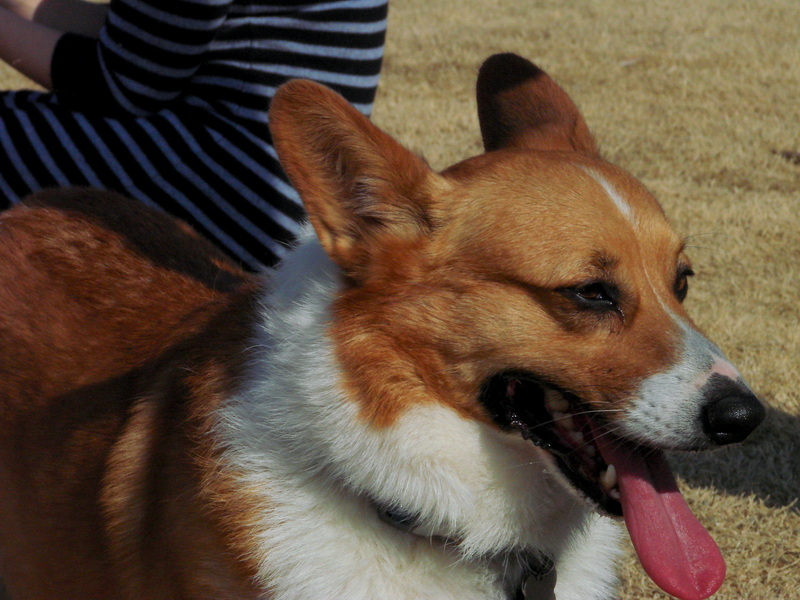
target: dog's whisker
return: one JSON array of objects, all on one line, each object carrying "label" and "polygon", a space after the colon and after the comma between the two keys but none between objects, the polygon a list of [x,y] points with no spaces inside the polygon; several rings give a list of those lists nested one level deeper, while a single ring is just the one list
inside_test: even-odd
[{"label": "dog's whisker", "polygon": [[719,231],[713,231],[711,232],[701,232],[684,236],[684,241],[697,237],[704,236],[709,236],[720,235],[725,232]]},{"label": "dog's whisker", "polygon": [[539,423],[532,429],[534,430],[539,427],[547,426],[563,422],[569,422],[573,417],[605,413],[623,413],[625,409],[585,409],[587,410],[576,412],[568,412],[563,414],[563,416],[555,417],[548,421],[543,421]]}]

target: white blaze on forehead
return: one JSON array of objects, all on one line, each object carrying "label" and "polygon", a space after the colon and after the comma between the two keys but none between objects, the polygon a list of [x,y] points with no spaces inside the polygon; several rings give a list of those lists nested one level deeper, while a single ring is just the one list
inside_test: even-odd
[{"label": "white blaze on forehead", "polygon": [[634,222],[635,220],[632,207],[622,196],[618,191],[608,180],[595,170],[583,165],[579,165],[581,169],[591,176],[604,190],[614,203],[618,209],[629,221]]},{"label": "white blaze on forehead", "polygon": [[[600,185],[619,211],[631,224],[635,225],[637,221],[636,216],[631,205],[613,185],[598,171],[584,165],[577,165],[595,181]],[[646,263],[643,270],[647,281],[654,296],[664,310],[671,313],[654,285],[649,271],[649,267]]]}]

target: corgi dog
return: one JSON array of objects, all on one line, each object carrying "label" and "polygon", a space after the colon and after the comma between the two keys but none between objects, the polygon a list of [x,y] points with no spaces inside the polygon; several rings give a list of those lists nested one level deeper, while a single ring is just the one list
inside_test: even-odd
[{"label": "corgi dog", "polygon": [[183,224],[108,192],[78,189],[41,191],[0,217],[0,574],[11,600],[67,599],[474,600],[602,600],[616,597],[615,565],[624,523],[643,567],[658,586],[684,600],[707,598],[721,585],[725,567],[720,550],[683,501],[663,451],[698,451],[741,441],[759,425],[766,410],[722,351],[698,330],[682,306],[692,269],[684,245],[652,195],[632,176],[602,159],[581,114],[565,92],[537,66],[513,54],[491,56],[480,70],[476,92],[485,153],[437,173],[330,90],[309,81],[290,81],[279,90],[271,107],[270,124],[281,163],[307,208],[310,225],[273,273],[246,275]]}]

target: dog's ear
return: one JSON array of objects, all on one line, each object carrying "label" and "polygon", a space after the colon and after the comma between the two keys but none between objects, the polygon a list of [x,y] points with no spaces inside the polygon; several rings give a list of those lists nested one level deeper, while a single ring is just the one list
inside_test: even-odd
[{"label": "dog's ear", "polygon": [[294,80],[282,86],[275,95],[270,110],[270,127],[281,164],[304,202],[309,218],[325,250],[349,277],[357,279],[369,261],[369,257],[388,235],[393,240],[414,240],[434,229],[437,221],[433,205],[434,189],[444,181],[421,159],[406,149],[372,123],[339,95],[322,85],[306,80]]},{"label": "dog's ear", "polygon": [[595,143],[580,112],[564,90],[559,86],[541,69],[529,61],[514,54],[495,54],[485,61],[480,70],[477,83],[478,114],[484,145],[487,152],[504,148],[524,148],[542,150],[558,150],[573,151],[593,155],[598,153]]}]

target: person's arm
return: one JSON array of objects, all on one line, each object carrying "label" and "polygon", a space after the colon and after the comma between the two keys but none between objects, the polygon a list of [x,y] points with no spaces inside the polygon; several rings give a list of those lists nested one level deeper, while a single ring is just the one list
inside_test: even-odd
[{"label": "person's arm", "polygon": [[0,7],[4,8],[24,19],[50,27],[59,31],[76,33],[96,38],[105,21],[109,5],[81,0],[0,0]]},{"label": "person's arm", "polygon": [[51,63],[55,47],[64,32],[30,21],[13,13],[9,10],[0,8],[0,58],[29,78],[48,89],[52,89],[51,70]]},{"label": "person's arm", "polygon": [[0,0],[0,8],[10,11],[18,16],[28,20],[33,20],[33,16],[38,6],[43,0]]},{"label": "person's arm", "polygon": [[207,58],[206,52],[226,19],[233,0],[188,0],[169,2],[162,0],[113,0],[109,7],[109,16],[98,40],[66,32],[56,48],[52,66],[52,78],[56,95],[75,106],[97,105],[99,100],[105,109],[140,115],[152,114],[178,99]]}]

